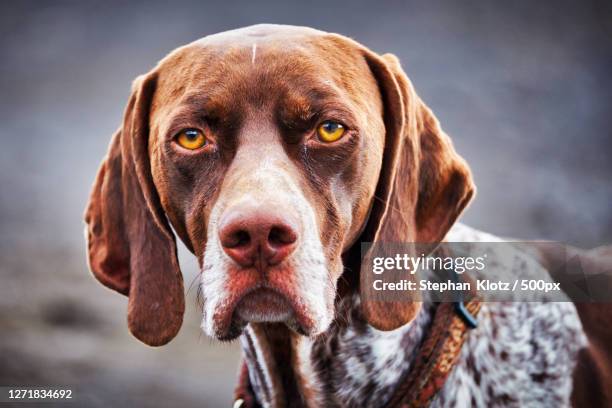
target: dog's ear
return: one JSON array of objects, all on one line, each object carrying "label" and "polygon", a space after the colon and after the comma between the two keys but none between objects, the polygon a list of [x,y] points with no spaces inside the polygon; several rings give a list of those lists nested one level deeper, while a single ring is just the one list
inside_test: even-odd
[{"label": "dog's ear", "polygon": [[[382,57],[366,50],[366,60],[378,84],[383,102],[386,133],[382,166],[372,210],[361,240],[379,244],[400,243],[431,244],[431,251],[441,241],[473,196],[475,189],[469,168],[465,162],[455,151],[450,139],[441,129],[437,120],[429,108],[420,100],[395,56],[387,54]],[[388,300],[374,300],[368,295],[372,280],[362,265],[360,283],[363,312],[369,323],[376,328],[383,330],[392,330],[411,321],[420,308],[420,303],[414,299]],[[371,258],[366,254],[365,259]]]},{"label": "dog's ear", "polygon": [[85,220],[87,225],[88,255],[90,268],[97,279],[106,286],[129,297],[128,306],[128,326],[134,336],[148,345],[155,346],[163,345],[175,337],[181,326],[185,307],[182,276],[178,264],[175,239],[161,206],[157,192],[152,179],[148,152],[149,114],[152,99],[156,86],[157,73],[153,72],[136,79],[124,116],[122,125],[112,138],[107,156],[103,161],[97,175],[85,214]]}]

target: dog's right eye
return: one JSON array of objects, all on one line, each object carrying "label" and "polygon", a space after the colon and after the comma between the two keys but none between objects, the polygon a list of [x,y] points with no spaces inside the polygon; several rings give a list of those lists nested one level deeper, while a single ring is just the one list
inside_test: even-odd
[{"label": "dog's right eye", "polygon": [[196,129],[185,129],[180,132],[176,137],[176,142],[182,147],[189,150],[196,150],[205,146],[209,143],[207,139],[202,132]]}]

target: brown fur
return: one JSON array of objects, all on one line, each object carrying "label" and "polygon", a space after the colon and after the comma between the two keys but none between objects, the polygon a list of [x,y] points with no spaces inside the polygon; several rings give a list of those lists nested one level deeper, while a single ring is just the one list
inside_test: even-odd
[{"label": "brown fur", "polygon": [[128,296],[128,326],[135,337],[150,345],[163,345],[174,337],[181,326],[184,310],[183,282],[178,263],[174,237],[167,222],[149,171],[149,160],[146,148],[148,129],[147,119],[152,95],[155,85],[155,74],[136,79],[125,114],[123,125],[113,137],[109,151],[98,173],[86,212],[85,219],[87,224],[89,263],[94,275],[106,286]]},{"label": "brown fur", "polygon": [[[431,111],[417,95],[395,56],[388,54],[381,58],[370,52],[367,56],[371,69],[378,81],[385,103],[384,114],[387,132],[382,169],[376,196],[380,199],[375,201],[363,241],[396,243],[401,242],[432,243],[440,242],[471,199],[475,191],[469,167],[454,150],[449,137],[442,131],[438,122]],[[420,302],[364,300],[372,298],[371,294],[362,298],[364,313],[370,325],[382,330],[390,330],[400,327],[413,319],[420,308]],[[371,274],[361,273],[361,288],[370,288]]]}]

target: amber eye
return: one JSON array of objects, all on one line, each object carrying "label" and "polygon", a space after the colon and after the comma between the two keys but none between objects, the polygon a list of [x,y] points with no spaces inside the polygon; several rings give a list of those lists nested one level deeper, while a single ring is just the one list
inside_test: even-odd
[{"label": "amber eye", "polygon": [[202,132],[198,130],[194,129],[185,129],[178,134],[176,138],[176,142],[182,147],[189,150],[195,150],[205,146],[208,142],[206,138]]},{"label": "amber eye", "polygon": [[342,137],[345,133],[345,129],[343,125],[337,122],[333,121],[325,121],[316,129],[320,139],[324,142],[329,143],[336,141]]}]

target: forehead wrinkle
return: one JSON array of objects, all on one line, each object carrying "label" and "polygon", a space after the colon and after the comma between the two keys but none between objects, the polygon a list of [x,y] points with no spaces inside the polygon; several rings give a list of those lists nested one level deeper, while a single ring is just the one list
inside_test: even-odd
[{"label": "forehead wrinkle", "polygon": [[221,88],[217,87],[213,87],[206,90],[192,93],[183,98],[179,104],[180,109],[190,112],[197,112],[202,115],[211,118],[217,119],[223,121],[228,120],[242,110],[242,106],[240,98],[239,86],[235,89],[225,87]]},{"label": "forehead wrinkle", "polygon": [[200,112],[205,115],[222,115],[226,114],[229,97],[227,95],[223,95],[223,93],[212,91],[214,92],[204,92],[187,96],[189,97],[184,98],[180,105],[184,110]]},{"label": "forehead wrinkle", "polygon": [[279,97],[279,103],[284,107],[293,112],[304,114],[309,113],[314,114],[324,106],[333,102],[342,100],[341,95],[334,89],[325,85],[321,86],[314,86],[311,84],[308,86],[301,86],[301,84],[292,84],[287,82],[284,90]]},{"label": "forehead wrinkle", "polygon": [[279,109],[281,116],[280,120],[289,120],[298,119],[302,121],[309,121],[314,115],[313,100],[305,95],[293,92],[293,93],[287,95],[280,100],[281,109]]},{"label": "forehead wrinkle", "polygon": [[361,116],[356,112],[355,107],[350,100],[337,96],[321,99],[320,98],[312,99],[302,95],[294,95],[287,99],[282,99],[279,103],[279,107],[276,114],[278,122],[290,130],[304,130],[314,125],[314,121],[326,119],[333,119],[343,122],[346,126],[359,128],[364,125],[357,119]]}]

